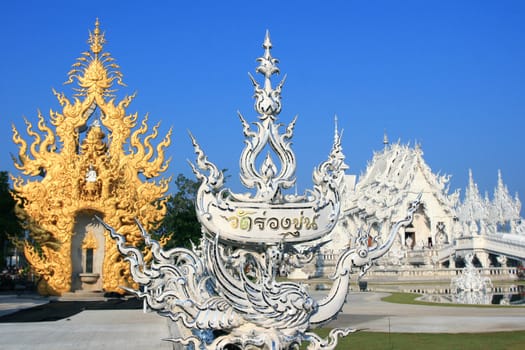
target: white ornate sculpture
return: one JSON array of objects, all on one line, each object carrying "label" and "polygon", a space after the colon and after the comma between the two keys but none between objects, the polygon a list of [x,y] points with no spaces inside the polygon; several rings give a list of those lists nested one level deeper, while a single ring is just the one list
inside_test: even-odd
[{"label": "white ornate sculpture", "polygon": [[149,307],[176,323],[180,330],[180,335],[167,340],[198,349],[298,349],[303,340],[311,343],[307,349],[334,349],[339,337],[355,330],[349,328],[332,330],[326,340],[309,331],[335,318],[345,301],[349,286],[350,271],[354,267],[361,267],[363,275],[374,260],[385,254],[392,244],[399,228],[410,223],[419,202],[419,197],[409,209],[407,217],[393,226],[386,243],[369,246],[364,237],[340,256],[333,278],[332,288],[324,299],[315,301],[302,284],[276,281],[277,272],[290,265],[300,267],[312,259],[316,250],[322,243],[312,243],[328,237],[338,220],[340,207],[339,185],[346,169],[338,132],[328,158],[313,171],[314,188],[301,195],[285,193],[295,185],[295,157],[290,143],[296,119],[281,134],[277,116],[282,108],[280,95],[284,80],[274,89],[270,77],[279,72],[276,59],[270,55],[271,43],[267,32],[263,45],[264,51],[256,71],[264,76],[263,87],[250,75],[255,89],[255,110],[260,114],[254,131],[239,113],[246,139],[240,162],[240,175],[242,183],[254,192],[239,194],[224,187],[224,174],[208,159],[194,137],[190,136],[198,159],[191,167],[201,183],[196,200],[197,215],[202,225],[203,236],[199,247],[192,249],[176,248],[166,251],[142,229],[142,234],[153,255],[152,263],[145,263],[139,250],[125,245],[125,240],[110,227],[106,227],[118,242],[118,248],[130,263],[132,278],[143,287],[142,291],[127,289],[143,299]]},{"label": "white ornate sculpture", "polygon": [[466,265],[463,269],[461,275],[452,279],[451,284],[451,290],[455,303],[468,304],[490,304],[492,299],[492,291],[493,287],[492,282],[489,277],[482,277],[476,268],[473,263],[474,254],[470,253],[466,255],[465,260]]}]

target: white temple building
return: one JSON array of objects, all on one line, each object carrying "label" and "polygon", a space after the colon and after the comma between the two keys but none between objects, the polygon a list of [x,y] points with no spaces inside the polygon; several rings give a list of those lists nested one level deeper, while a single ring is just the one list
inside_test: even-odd
[{"label": "white temple building", "polygon": [[401,220],[410,202],[421,193],[421,203],[411,225],[403,230],[387,255],[369,270],[366,279],[408,281],[450,279],[464,264],[464,257],[469,253],[475,255],[474,262],[487,275],[497,275],[495,279],[517,279],[518,269],[525,261],[525,221],[520,217],[521,203],[517,195],[512,197],[503,182],[502,175],[498,172],[497,184],[491,200],[487,194],[481,196],[473,179],[472,172],[469,170],[469,184],[461,201],[459,189],[450,194],[448,175],[434,174],[423,158],[423,152],[420,145],[411,146],[399,143],[389,144],[385,135],[384,149],[374,154],[365,171],[359,177],[347,174],[341,189],[344,200],[338,226],[334,230],[330,242],[322,247],[315,271],[304,271],[310,277],[328,276],[344,246],[356,244],[358,230],[368,230],[368,245],[378,244],[386,237],[394,222]]}]

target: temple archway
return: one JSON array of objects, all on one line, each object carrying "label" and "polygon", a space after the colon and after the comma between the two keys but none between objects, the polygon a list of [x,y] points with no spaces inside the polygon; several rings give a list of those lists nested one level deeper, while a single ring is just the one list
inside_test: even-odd
[{"label": "temple archway", "polygon": [[[433,244],[432,239],[431,233],[430,220],[426,212],[425,204],[421,203],[418,208],[414,214],[412,225],[413,229],[413,242],[414,246],[422,248],[429,246]],[[410,231],[408,226],[406,231]]]},{"label": "temple archway", "polygon": [[104,227],[96,220],[95,215],[102,217],[102,214],[92,211],[82,211],[77,214],[73,231],[71,255],[72,271],[71,279],[72,283],[71,289],[73,292],[78,291],[102,291],[103,287],[103,269],[105,245]]}]

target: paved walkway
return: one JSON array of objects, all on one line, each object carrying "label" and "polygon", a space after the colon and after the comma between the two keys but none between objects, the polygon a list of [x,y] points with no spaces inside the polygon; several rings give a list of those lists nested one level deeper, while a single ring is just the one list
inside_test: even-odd
[{"label": "paved walkway", "polygon": [[[171,349],[171,344],[160,340],[169,336],[166,319],[152,313],[144,313],[140,310],[87,310],[62,320],[50,322],[10,323],[0,323],[0,348],[4,350],[35,349],[51,349],[55,350],[70,349],[78,350],[87,349]],[[525,330],[525,308],[476,308],[405,305],[382,302],[380,299],[389,293],[365,293],[355,292],[349,294],[347,303],[336,320],[327,325],[342,327],[351,326],[355,328],[369,331],[394,332],[445,332],[450,333]],[[43,298],[18,298],[14,296],[0,296],[0,315],[23,308],[39,305],[47,301]]]},{"label": "paved walkway", "polygon": [[6,294],[8,295],[0,295],[0,316],[1,316],[13,313],[23,309],[29,308],[47,303],[48,302],[47,298],[37,296],[29,295],[24,295],[20,296],[12,295]]},{"label": "paved walkway", "polygon": [[415,333],[456,333],[506,331],[525,330],[525,307],[499,307],[495,308],[481,307],[462,307],[409,305],[384,302],[380,300],[389,293],[354,292],[349,294],[346,304],[336,320],[331,322],[328,326],[339,327],[351,326],[355,328],[369,331]]},{"label": "paved walkway", "polygon": [[[159,349],[168,350],[172,349],[171,343],[160,340],[169,337],[167,319],[152,313],[144,313],[140,310],[86,310],[70,317],[56,321],[46,322],[0,323],[0,350],[20,350],[24,349],[49,350],[87,350],[124,349],[128,350]],[[2,295],[0,299],[0,316],[16,311],[23,308],[41,305],[48,302],[43,298],[33,298]]]}]

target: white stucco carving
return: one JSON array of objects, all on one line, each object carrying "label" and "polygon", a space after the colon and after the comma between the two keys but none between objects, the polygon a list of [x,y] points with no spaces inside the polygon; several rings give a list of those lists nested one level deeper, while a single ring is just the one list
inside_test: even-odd
[{"label": "white stucco carving", "polygon": [[196,198],[196,210],[203,234],[200,245],[191,250],[176,248],[166,251],[142,229],[142,235],[154,258],[151,263],[145,262],[142,254],[137,248],[127,246],[124,238],[106,225],[112,237],[116,239],[119,251],[126,256],[133,279],[142,286],[143,290],[126,289],[144,299],[149,307],[176,323],[180,333],[169,340],[179,345],[211,350],[220,349],[273,350],[298,349],[303,340],[310,343],[309,349],[335,349],[339,338],[356,330],[349,328],[334,328],[324,340],[310,330],[334,319],[345,303],[352,269],[358,269],[361,278],[372,265],[373,261],[386,254],[394,242],[399,230],[411,223],[419,204],[420,195],[405,196],[411,203],[397,213],[399,219],[393,221],[384,240],[369,245],[361,227],[358,231],[358,245],[345,243],[331,278],[333,282],[327,296],[316,301],[303,284],[290,281],[279,282],[276,278],[279,273],[288,273],[290,266],[300,268],[312,261],[319,249],[326,244],[340,217],[341,207],[341,191],[346,190],[345,171],[347,167],[341,145],[341,134],[336,126],[333,145],[326,160],[313,170],[313,187],[302,195],[286,192],[295,186],[296,161],[291,145],[296,118],[283,131],[277,117],[281,110],[280,95],[284,80],[273,89],[270,77],[279,72],[276,59],[271,56],[271,42],[268,32],[263,43],[264,53],[256,70],[265,77],[262,86],[250,75],[255,91],[255,109],[259,114],[257,122],[250,124],[239,114],[245,138],[245,147],[240,158],[240,179],[249,192],[239,194],[224,186],[224,174],[207,156],[192,134],[191,138],[197,158],[192,168],[200,183]]}]

